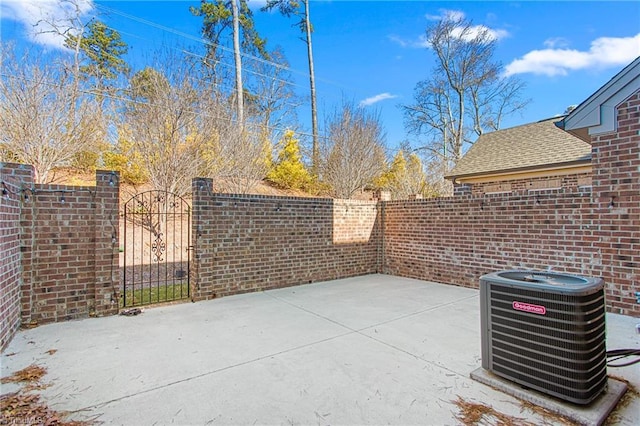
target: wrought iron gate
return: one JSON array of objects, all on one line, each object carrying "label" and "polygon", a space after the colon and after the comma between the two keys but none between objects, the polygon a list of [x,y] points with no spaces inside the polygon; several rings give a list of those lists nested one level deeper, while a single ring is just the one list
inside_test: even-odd
[{"label": "wrought iron gate", "polygon": [[124,204],[124,252],[122,306],[128,307],[173,301],[188,298],[190,294],[190,252],[191,210],[187,202],[180,196],[164,191],[155,190],[137,194]]}]

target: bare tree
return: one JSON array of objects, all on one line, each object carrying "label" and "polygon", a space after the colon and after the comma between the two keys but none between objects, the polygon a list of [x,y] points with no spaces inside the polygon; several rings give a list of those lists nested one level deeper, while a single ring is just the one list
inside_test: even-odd
[{"label": "bare tree", "polygon": [[198,172],[198,176],[213,178],[213,189],[218,192],[242,193],[250,193],[261,180],[266,176],[268,162],[267,147],[261,139],[259,123],[247,122],[244,127],[239,126],[235,120],[233,108],[228,104],[215,106],[215,115],[211,114],[212,124],[210,136],[200,148],[199,157],[202,161]]},{"label": "bare tree", "polygon": [[414,103],[402,106],[405,116],[405,124],[409,132],[418,135],[425,135],[429,138],[423,147],[433,155],[440,157],[446,168],[456,163],[462,157],[464,145],[473,143],[474,139],[485,131],[498,129],[504,117],[524,108],[527,102],[521,100],[520,96],[523,88],[523,83],[513,77],[504,77],[501,72],[502,66],[493,59],[496,41],[489,29],[481,26],[473,26],[470,21],[449,16],[427,28],[426,34],[429,45],[436,57],[436,65],[432,73],[432,77],[417,84],[414,93]]},{"label": "bare tree", "polygon": [[148,67],[134,74],[130,83],[130,93],[133,100],[128,106],[121,134],[129,135],[153,187],[181,195],[190,192],[192,178],[199,176],[213,178],[215,189],[219,191],[243,193],[249,192],[266,174],[266,155],[255,124],[249,123],[243,128],[235,119],[235,105],[220,100],[225,99],[214,92],[215,87],[206,83],[202,76],[207,72],[199,61],[161,52],[157,55],[154,68]]},{"label": "bare tree", "polygon": [[[40,18],[34,25],[34,30],[36,37],[47,36],[53,45],[57,41],[61,52],[53,57],[56,64],[68,74],[66,86],[73,104],[77,99],[93,96],[98,104],[100,110],[94,116],[94,120],[103,120],[102,127],[107,130],[109,115],[102,107],[105,97],[103,93],[104,89],[101,84],[91,85],[87,79],[87,67],[82,65],[84,59],[98,53],[98,45],[110,44],[111,55],[109,60],[112,64],[120,60],[116,57],[127,51],[118,52],[118,43],[111,44],[114,40],[111,33],[104,33],[98,34],[93,31],[99,23],[93,19],[88,20],[86,16],[93,7],[91,0],[53,0],[50,5],[43,5],[40,11]],[[106,146],[105,140],[100,140],[97,144],[77,153],[69,165],[76,169],[87,171],[95,169],[100,153]],[[71,108],[70,112],[72,116],[75,110]]]},{"label": "bare tree", "polygon": [[260,125],[262,138],[269,141],[279,139],[280,135],[276,135],[276,128],[294,128],[296,123],[296,109],[300,104],[300,100],[293,91],[291,84],[291,74],[288,70],[289,65],[280,47],[270,52],[271,62],[263,61],[255,61],[253,68],[255,75],[246,86],[248,90],[245,94],[245,107],[247,114],[255,117],[254,121]]},{"label": "bare tree", "polygon": [[34,61],[27,55],[19,59],[13,57],[12,49],[4,45],[0,77],[0,140],[2,155],[34,166],[36,183],[46,183],[52,181],[55,176],[52,172],[55,168],[69,166],[74,157],[80,153],[93,150],[104,139],[105,131],[100,115],[100,109],[94,99],[78,89],[76,79],[47,58],[40,56],[40,61]]},{"label": "bare tree", "polygon": [[216,114],[212,109],[211,104],[213,97],[204,92],[205,88],[196,85],[199,81],[194,64],[183,58],[159,55],[156,61],[156,68],[148,67],[138,72],[131,77],[130,88],[133,102],[129,103],[124,119],[123,125],[132,139],[133,145],[142,158],[151,183],[154,188],[182,195],[190,191],[192,177],[197,173],[201,164],[200,151],[214,135],[215,125],[209,114]]},{"label": "bare tree", "polygon": [[329,119],[328,124],[329,140],[323,151],[322,180],[331,186],[334,197],[341,198],[350,198],[359,190],[363,189],[384,171],[384,134],[378,114],[369,112],[362,108],[346,103],[336,110]]},{"label": "bare tree", "polygon": [[243,194],[252,192],[257,184],[266,176],[268,170],[267,163],[266,147],[260,139],[259,127],[248,123],[243,129],[231,121],[219,121],[217,132],[220,142],[218,151],[212,153],[217,157],[216,166],[207,170],[204,175],[214,179],[214,188],[219,191]]},{"label": "bare tree", "polygon": [[427,187],[430,192],[431,196],[437,197],[452,196],[454,193],[453,183],[451,181],[444,178],[447,172],[450,170],[448,166],[441,157],[432,156],[425,164],[424,168],[426,172]]}]

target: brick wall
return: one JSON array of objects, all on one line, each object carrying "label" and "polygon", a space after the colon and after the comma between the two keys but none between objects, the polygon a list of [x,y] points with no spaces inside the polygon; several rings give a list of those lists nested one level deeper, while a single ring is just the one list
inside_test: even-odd
[{"label": "brick wall", "polygon": [[115,314],[118,312],[118,304],[120,287],[119,258],[119,206],[120,201],[119,186],[119,174],[111,171],[97,171],[95,193],[93,200],[94,228],[94,240],[93,251],[95,264],[94,271],[94,280],[95,284],[93,313],[99,316]]},{"label": "brick wall", "polygon": [[378,272],[380,240],[377,206],[376,202],[332,200],[328,199],[217,194],[210,193],[211,181],[206,179],[196,179],[193,188],[193,235],[195,240],[194,279],[194,301],[251,291],[262,290]]},{"label": "brick wall", "polygon": [[386,273],[477,288],[480,275],[500,269],[519,268],[551,269],[586,275],[597,261],[595,246],[584,241],[593,237],[594,215],[588,213],[591,209],[590,190],[565,192],[555,190],[541,192],[535,197],[525,194],[498,194],[482,196],[465,196],[407,202],[387,202],[384,208],[384,269]]},{"label": "brick wall", "polygon": [[18,181],[20,197],[18,205],[20,219],[20,248],[22,273],[20,279],[21,323],[44,323],[96,315],[109,315],[117,312],[117,293],[119,286],[117,249],[119,201],[118,195],[117,174],[104,171],[96,171],[96,186],[70,186],[33,183],[33,169],[28,166],[4,163],[3,172],[10,173]]},{"label": "brick wall", "polygon": [[[640,90],[617,107],[617,132],[592,137],[593,163],[593,182],[594,200],[599,207],[600,224],[601,228],[597,235],[596,245],[602,256],[602,274],[608,285],[608,293],[613,306],[622,310],[629,310],[632,305],[636,316],[640,311],[640,306],[634,301],[633,292],[640,291]],[[607,207],[613,202],[612,208]]]},{"label": "brick wall", "polygon": [[617,132],[592,138],[592,188],[581,188],[572,185],[561,190],[519,191],[504,194],[480,195],[467,194],[445,199],[405,202],[386,202],[383,207],[384,239],[384,269],[386,273],[473,287],[477,287],[479,277],[485,273],[508,268],[527,268],[544,269],[551,267],[557,271],[602,277],[606,283],[607,305],[611,311],[640,317],[640,304],[636,303],[634,292],[640,290],[640,91],[619,106]]},{"label": "brick wall", "polygon": [[[545,270],[550,268],[555,271],[590,276],[600,276],[606,281],[608,309],[623,314],[640,316],[640,307],[633,297],[633,287],[638,288],[637,247],[640,212],[640,204],[624,214],[592,201],[591,190],[576,190],[569,191],[544,191],[533,197],[528,194],[498,194],[487,196],[465,196],[443,199],[406,202],[387,202],[384,207],[384,273],[477,288],[481,275],[498,270],[516,268]],[[617,231],[610,225],[625,215],[628,219],[634,213],[636,218],[626,222],[625,231]]]},{"label": "brick wall", "polygon": [[566,175],[553,175],[541,177],[536,177],[524,179],[515,179],[498,182],[488,182],[464,184],[454,184],[454,195],[461,195],[471,194],[478,195],[488,193],[508,192],[535,191],[564,188],[569,189],[571,188],[592,186],[592,174],[590,173],[577,173]]},{"label": "brick wall", "polygon": [[20,276],[21,272],[20,253],[20,192],[19,179],[16,179],[11,170],[4,167],[3,163],[0,163],[0,170],[2,185],[2,189],[6,190],[6,194],[0,198],[0,255],[1,259],[0,266],[0,350],[4,349],[20,325]]}]

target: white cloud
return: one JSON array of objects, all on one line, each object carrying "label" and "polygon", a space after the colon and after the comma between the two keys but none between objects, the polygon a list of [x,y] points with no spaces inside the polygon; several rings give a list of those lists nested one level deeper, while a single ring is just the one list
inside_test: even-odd
[{"label": "white cloud", "polygon": [[550,38],[544,41],[543,43],[545,47],[549,49],[562,48],[567,48],[570,44],[568,40],[562,37],[553,37],[555,38]]},{"label": "white cloud", "polygon": [[492,29],[488,27],[481,25],[477,25],[475,26],[471,26],[466,29],[462,27],[457,27],[452,30],[452,35],[467,41],[471,41],[477,37],[481,34],[485,32],[487,33],[489,39],[493,40],[497,40],[502,39],[509,36],[508,31],[501,29]]},{"label": "white cloud", "polygon": [[369,106],[381,101],[389,99],[397,98],[398,97],[387,92],[385,92],[365,99],[361,101],[360,101],[359,105],[362,106]]},{"label": "white cloud", "polygon": [[[76,15],[85,16],[94,9],[93,0],[62,1],[58,0],[2,0],[1,9],[2,16],[22,24],[26,35],[32,42],[55,48],[63,48],[64,39],[58,33],[68,31],[70,27],[70,19]],[[53,29],[52,22],[57,28],[57,34]]]},{"label": "white cloud", "polygon": [[550,76],[561,75],[567,75],[569,71],[584,69],[626,65],[640,55],[640,33],[635,36],[618,38],[612,37],[602,37],[592,41],[589,51],[581,51],[573,49],[559,48],[550,48],[539,50],[534,50],[513,61],[505,67],[505,75],[511,75],[525,73],[541,74]]},{"label": "white cloud", "polygon": [[427,34],[421,34],[417,39],[412,42],[412,47],[423,48],[429,48],[431,47],[426,35]]},{"label": "white cloud", "polygon": [[[466,28],[460,26],[453,28],[452,35],[467,41],[472,40],[482,33],[486,32],[490,40],[497,40],[505,38],[510,35],[508,31],[503,29],[495,29],[482,25],[474,25]],[[414,39],[404,39],[396,35],[392,35],[388,36],[389,39],[402,47],[419,48],[429,48],[430,46],[424,34]],[[440,9],[440,14],[436,15],[429,14],[425,15],[426,19],[433,21],[437,21],[443,19],[455,22],[465,19],[465,14],[461,11],[450,10],[444,9]]]},{"label": "white cloud", "polygon": [[[481,32],[486,31],[491,39],[497,40],[509,36],[508,30],[500,29],[493,29],[483,25],[476,25],[468,27],[467,31],[463,32],[463,27],[458,27],[454,28],[453,35],[459,37],[461,37],[466,40],[471,40],[479,35]],[[454,22],[464,20],[466,16],[464,12],[455,10],[440,9],[440,15],[434,15],[428,14],[424,16],[429,20],[434,21],[438,21],[442,19]],[[487,19],[495,20],[496,18],[494,14],[489,14]]]},{"label": "white cloud", "polygon": [[465,18],[464,12],[460,11],[445,9],[439,9],[440,14],[436,15],[427,14],[425,15],[426,19],[433,21],[437,21],[441,19],[445,19],[453,21],[457,21]]}]

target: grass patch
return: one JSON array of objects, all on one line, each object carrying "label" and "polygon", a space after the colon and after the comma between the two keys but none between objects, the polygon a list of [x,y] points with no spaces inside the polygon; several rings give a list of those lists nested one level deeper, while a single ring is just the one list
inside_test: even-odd
[{"label": "grass patch", "polygon": [[126,307],[140,306],[145,305],[168,302],[185,299],[189,297],[189,286],[187,282],[179,284],[169,284],[134,290],[126,290],[126,294],[123,293],[122,297],[120,299],[120,308],[125,307],[125,296],[126,298]]}]

